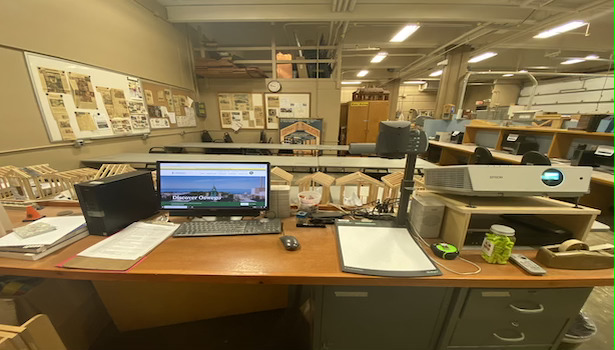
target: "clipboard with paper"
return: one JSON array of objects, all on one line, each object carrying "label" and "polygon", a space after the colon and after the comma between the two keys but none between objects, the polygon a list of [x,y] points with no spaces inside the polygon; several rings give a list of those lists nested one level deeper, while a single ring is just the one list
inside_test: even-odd
[{"label": "clipboard with paper", "polygon": [[118,233],[103,240],[79,253],[74,257],[59,265],[59,267],[82,269],[104,270],[115,271],[126,271],[138,263],[151,251],[170,236],[174,232],[178,225],[168,223],[162,224],[158,224],[139,222],[135,222]]}]

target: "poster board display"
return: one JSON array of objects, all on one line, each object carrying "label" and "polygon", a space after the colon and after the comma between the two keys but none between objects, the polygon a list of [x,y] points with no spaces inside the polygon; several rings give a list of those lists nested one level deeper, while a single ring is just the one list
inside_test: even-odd
[{"label": "poster board display", "polygon": [[267,129],[279,129],[279,118],[310,118],[310,93],[285,93],[283,94],[265,94],[265,107],[267,115]]},{"label": "poster board display", "polygon": [[149,117],[149,124],[151,129],[196,127],[196,112],[194,108],[194,92],[144,80],[142,83],[143,87],[143,93],[147,108],[146,112]]},{"label": "poster board display", "polygon": [[79,63],[43,55],[24,52],[27,66],[45,125],[51,142],[68,141],[83,139],[104,138],[149,133],[150,129],[147,118],[140,79],[115,72]]},{"label": "poster board display", "polygon": [[227,129],[232,129],[236,131],[240,129],[265,129],[265,114],[263,104],[263,94],[257,93],[218,93],[218,104],[221,127]]},{"label": "poster board display", "polygon": [[283,118],[279,120],[280,143],[289,144],[320,145],[323,131],[323,119],[292,118]]}]

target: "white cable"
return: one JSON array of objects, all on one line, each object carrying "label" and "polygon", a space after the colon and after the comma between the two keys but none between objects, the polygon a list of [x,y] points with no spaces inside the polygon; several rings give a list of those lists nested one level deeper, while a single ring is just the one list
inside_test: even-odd
[{"label": "white cable", "polygon": [[[456,274],[463,275],[472,275],[480,273],[482,269],[479,265],[464,258],[460,257],[459,258],[459,259],[472,265],[477,269],[475,271],[467,272],[460,272],[452,269],[437,261],[433,260],[434,263],[448,271]],[[429,248],[430,248],[430,246],[417,232],[414,236],[418,237],[421,242]]]}]

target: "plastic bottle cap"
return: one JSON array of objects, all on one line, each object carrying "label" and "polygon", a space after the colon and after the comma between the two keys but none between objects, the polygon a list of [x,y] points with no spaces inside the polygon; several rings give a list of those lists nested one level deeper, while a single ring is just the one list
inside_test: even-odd
[{"label": "plastic bottle cap", "polygon": [[512,228],[504,225],[493,224],[495,225],[491,225],[490,230],[492,232],[496,234],[508,236],[514,236],[516,231]]}]

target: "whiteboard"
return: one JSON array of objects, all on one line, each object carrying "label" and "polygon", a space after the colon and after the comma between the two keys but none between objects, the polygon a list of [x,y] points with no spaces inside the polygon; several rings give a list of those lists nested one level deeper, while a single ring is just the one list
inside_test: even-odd
[{"label": "whiteboard", "polygon": [[53,142],[121,136],[149,133],[150,128],[140,79],[111,71],[75,62],[37,54],[24,52],[30,76],[49,138]]},{"label": "whiteboard", "polygon": [[285,94],[265,94],[265,102],[267,122],[267,129],[279,129],[279,118],[310,118],[310,93],[287,93]]}]

